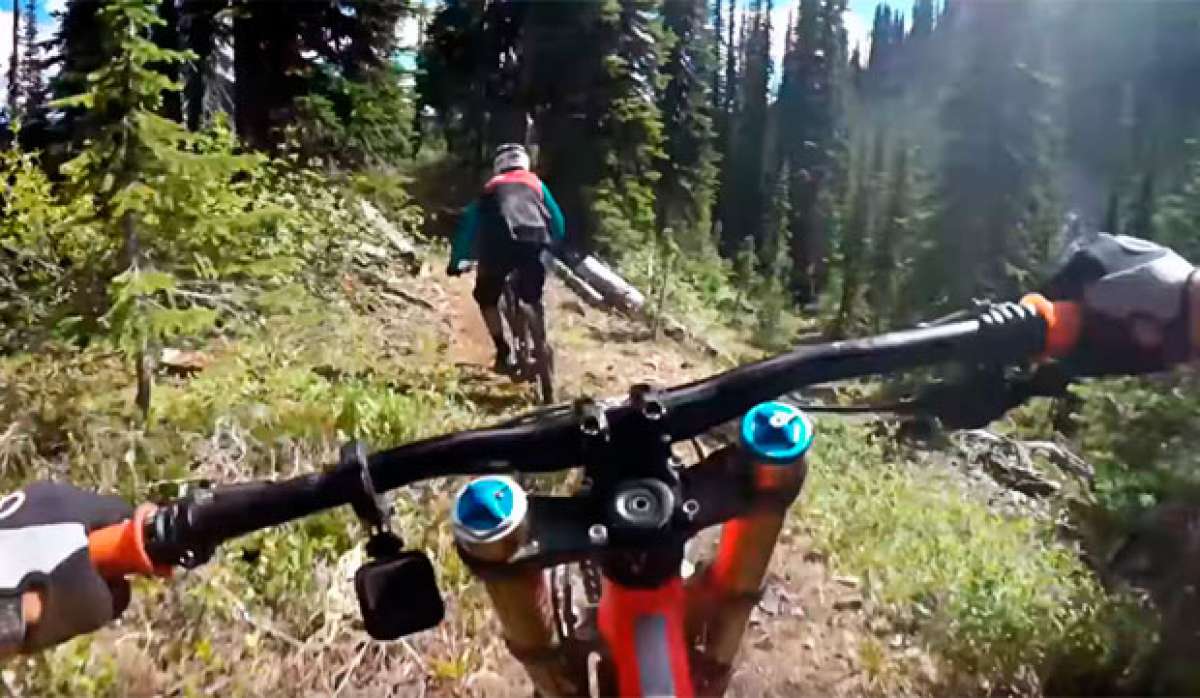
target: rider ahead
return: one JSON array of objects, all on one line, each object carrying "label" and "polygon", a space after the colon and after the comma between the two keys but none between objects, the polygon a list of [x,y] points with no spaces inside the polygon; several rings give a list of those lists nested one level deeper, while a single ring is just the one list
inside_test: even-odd
[{"label": "rider ahead", "polygon": [[550,191],[530,169],[530,157],[521,144],[504,144],[496,149],[493,165],[494,176],[486,183],[480,196],[466,208],[460,220],[453,243],[447,273],[454,277],[465,271],[471,258],[479,261],[473,296],[479,305],[486,327],[496,347],[495,368],[500,371],[512,370],[514,363],[511,348],[505,338],[498,303],[506,278],[515,273],[515,290],[534,336],[544,339],[545,329],[542,299],[545,271],[541,258],[542,249],[565,239],[565,223],[562,213]]},{"label": "rider ahead", "polygon": [[[62,483],[39,482],[0,498],[0,654],[37,650],[97,628],[122,613],[129,600],[128,583],[103,579],[89,561],[87,533],[130,517],[132,509],[118,498],[96,495]],[[1070,357],[1081,375],[1135,374],[1158,370],[1200,356],[1200,278],[1195,267],[1170,250],[1140,239],[1102,234],[1075,249],[1045,291],[1051,298],[1076,300],[1082,305],[1086,330],[1076,354]],[[509,220],[529,220],[536,229],[540,214],[561,232],[561,216],[545,188],[527,170],[528,161],[519,146],[497,153],[497,174],[478,202],[469,210],[456,248],[455,264],[464,258],[480,219],[523,208],[510,219],[491,220],[484,229],[497,238],[481,256],[488,265],[482,269],[475,296],[495,320],[496,278],[511,269],[531,271],[525,289],[532,300],[540,294],[542,271],[536,255],[544,244],[546,229],[532,234],[533,243],[523,241]],[[498,338],[497,349],[507,350]]]}]

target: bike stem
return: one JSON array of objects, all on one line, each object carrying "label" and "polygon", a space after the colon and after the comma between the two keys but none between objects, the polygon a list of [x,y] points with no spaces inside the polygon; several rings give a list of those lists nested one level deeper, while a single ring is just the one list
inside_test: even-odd
[{"label": "bike stem", "polygon": [[745,514],[729,519],[724,525],[714,565],[684,584],[678,574],[683,556],[685,535],[657,549],[611,557],[604,564],[605,583],[597,621],[614,666],[618,693],[624,696],[686,695],[722,695],[751,612],[761,595],[762,585],[788,509],[800,492],[807,470],[804,456],[812,440],[812,426],[798,409],[775,402],[759,405],[743,417],[741,447],[728,452],[720,462],[725,478],[709,481],[743,489],[735,499],[751,504]]}]

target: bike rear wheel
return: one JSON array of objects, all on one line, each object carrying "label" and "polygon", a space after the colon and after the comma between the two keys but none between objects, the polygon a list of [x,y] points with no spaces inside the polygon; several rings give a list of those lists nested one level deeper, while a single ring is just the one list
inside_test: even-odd
[{"label": "bike rear wheel", "polygon": [[[532,326],[537,323],[546,334],[547,323],[543,308],[521,304],[513,284],[514,278],[511,274],[506,281],[501,299],[501,312],[512,338],[512,345],[522,377],[533,379],[536,384],[539,401],[546,405],[553,404],[556,398],[554,360],[554,352],[545,335],[540,341]],[[528,317],[525,313],[542,313],[539,318]]]},{"label": "bike rear wheel", "polygon": [[555,389],[554,358],[552,349],[547,344],[540,347],[535,347],[535,356],[541,354],[535,361],[535,368],[541,402],[547,405],[555,403]]},{"label": "bike rear wheel", "polygon": [[[554,353],[548,341],[548,324],[544,315],[544,306],[534,307],[527,306],[522,308],[522,312],[537,313],[543,313],[540,318],[527,318],[524,327],[526,334],[525,340],[531,351],[532,362],[530,367],[537,384],[540,401],[545,405],[553,404],[555,400],[555,386]],[[535,322],[542,328],[543,335],[540,339],[532,329]]]}]

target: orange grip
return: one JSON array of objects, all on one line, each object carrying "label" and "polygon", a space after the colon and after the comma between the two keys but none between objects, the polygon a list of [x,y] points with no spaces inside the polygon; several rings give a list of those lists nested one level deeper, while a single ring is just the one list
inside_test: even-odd
[{"label": "orange grip", "polygon": [[1032,293],[1024,296],[1019,302],[1034,309],[1045,321],[1047,326],[1046,343],[1043,358],[1064,357],[1073,352],[1079,341],[1082,330],[1082,311],[1077,303],[1069,301],[1050,301],[1040,294]]},{"label": "orange grip", "polygon": [[170,566],[154,565],[145,548],[144,531],[146,520],[157,510],[153,504],[142,504],[135,512],[133,518],[104,528],[92,531],[89,535],[89,556],[93,565],[105,579],[116,579],[131,575],[154,576],[170,576],[171,570]]}]

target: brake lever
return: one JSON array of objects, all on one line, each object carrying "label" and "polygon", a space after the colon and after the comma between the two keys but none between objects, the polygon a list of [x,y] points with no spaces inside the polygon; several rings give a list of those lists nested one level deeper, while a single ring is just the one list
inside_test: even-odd
[{"label": "brake lever", "polygon": [[952,429],[968,429],[981,428],[1035,397],[1058,397],[1065,395],[1071,376],[1058,364],[1044,364],[1029,374],[1014,376],[1006,375],[999,367],[976,371],[969,379],[955,383],[930,386],[921,391],[910,401],[903,403],[903,413],[930,415],[938,418],[945,427]]},{"label": "brake lever", "polygon": [[1006,376],[1001,369],[991,367],[975,371],[970,378],[952,383],[941,383],[925,387],[909,398],[887,403],[840,405],[798,404],[804,411],[837,414],[888,414],[937,417],[945,427],[955,430],[982,428],[1008,411],[1035,397],[1058,397],[1064,395],[1072,375],[1059,364],[1045,364],[1031,374],[1020,376]]}]

